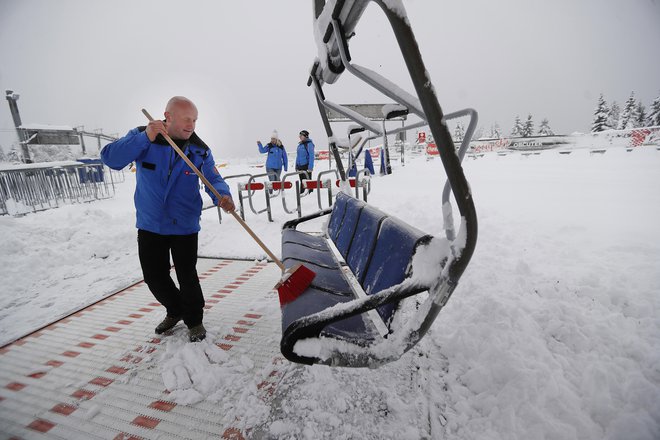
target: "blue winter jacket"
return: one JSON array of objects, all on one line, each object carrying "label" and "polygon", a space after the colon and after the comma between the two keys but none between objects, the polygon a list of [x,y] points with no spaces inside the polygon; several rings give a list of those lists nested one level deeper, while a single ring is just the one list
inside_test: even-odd
[{"label": "blue winter jacket", "polygon": [[[135,162],[137,183],[134,198],[137,219],[136,224],[137,228],[164,235],[186,235],[196,233],[200,230],[200,220],[202,204],[199,188],[199,179],[194,172],[160,135],[153,144],[148,138],[144,127],[139,127],[129,131],[126,136],[105,146],[101,152],[101,160],[112,169],[120,170],[130,163]],[[203,174],[220,194],[231,196],[229,188],[216,169],[211,150],[194,132],[190,139],[181,149],[191,161]],[[215,205],[218,201],[214,194],[206,188]]]},{"label": "blue winter jacket", "polygon": [[297,167],[300,166],[308,165],[307,169],[312,169],[314,162],[314,151],[315,145],[310,138],[300,142],[297,147],[296,164]]},{"label": "blue winter jacket", "polygon": [[269,143],[264,147],[259,141],[258,146],[260,153],[268,153],[266,164],[266,169],[273,169],[280,170],[283,168],[286,172],[288,169],[288,159],[286,151],[283,146],[279,146]]}]

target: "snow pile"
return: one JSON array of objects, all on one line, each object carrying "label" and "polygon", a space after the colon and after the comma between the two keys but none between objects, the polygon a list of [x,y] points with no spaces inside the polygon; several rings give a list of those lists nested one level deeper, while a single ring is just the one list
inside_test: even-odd
[{"label": "snow pile", "polygon": [[165,349],[159,357],[157,361],[165,387],[170,393],[168,398],[180,405],[192,405],[203,400],[213,402],[226,409],[226,421],[241,429],[261,425],[267,419],[270,409],[265,400],[260,397],[259,384],[273,368],[270,364],[260,368],[246,355],[233,353],[232,356],[212,343],[216,336],[214,331],[209,331],[206,340],[198,343],[188,343],[187,332],[180,332],[165,338]]}]

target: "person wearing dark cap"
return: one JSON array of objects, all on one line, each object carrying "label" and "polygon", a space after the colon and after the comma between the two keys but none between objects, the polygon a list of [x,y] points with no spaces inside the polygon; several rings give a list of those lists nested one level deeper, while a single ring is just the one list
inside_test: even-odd
[{"label": "person wearing dark cap", "polygon": [[306,130],[301,130],[299,134],[300,141],[297,147],[296,156],[296,163],[295,165],[296,171],[303,171],[303,173],[299,175],[301,182],[305,179],[309,180],[312,176],[314,161],[314,150],[315,146],[313,142],[309,137],[309,132]]}]

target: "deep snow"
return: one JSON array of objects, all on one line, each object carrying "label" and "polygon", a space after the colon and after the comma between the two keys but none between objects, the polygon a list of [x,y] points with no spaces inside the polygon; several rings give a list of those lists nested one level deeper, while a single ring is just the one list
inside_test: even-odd
[{"label": "deep snow", "polygon": [[[480,232],[475,255],[455,293],[424,340],[401,360],[373,371],[291,366],[287,367],[278,407],[259,417],[273,438],[617,439],[660,439],[660,229],[660,152],[653,147],[640,147],[628,153],[622,148],[610,148],[605,155],[578,149],[568,156],[551,150],[533,156],[489,154],[463,162],[478,209]],[[0,217],[3,245],[0,255],[0,329],[3,343],[141,278],[137,261],[132,198],[134,179],[129,173],[114,199],[64,207],[17,218]],[[409,160],[391,176],[374,179],[369,202],[425,231],[442,235],[440,193],[443,183],[440,161]],[[213,209],[203,212],[200,255],[255,258],[263,254],[227,215],[219,227],[217,213]],[[279,254],[279,227],[287,216],[275,201],[275,224],[248,213],[248,223]],[[168,359],[185,356],[186,344],[172,344]],[[218,355],[214,373],[222,375],[223,355]],[[316,198],[306,197],[304,212],[311,212]],[[229,167],[222,174],[245,172],[246,167]],[[267,310],[279,314],[276,301]]]}]

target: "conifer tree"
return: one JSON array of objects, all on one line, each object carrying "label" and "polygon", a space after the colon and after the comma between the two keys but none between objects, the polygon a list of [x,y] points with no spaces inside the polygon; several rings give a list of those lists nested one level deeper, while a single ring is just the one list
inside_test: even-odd
[{"label": "conifer tree", "polygon": [[649,122],[648,126],[660,126],[660,96],[658,96],[651,105],[649,117],[648,116]]},{"label": "conifer tree", "polygon": [[600,132],[612,128],[608,124],[609,109],[608,109],[602,93],[601,92],[596,109],[594,113],[594,120],[592,124],[591,132],[594,133]]},{"label": "conifer tree", "polygon": [[496,121],[491,127],[490,137],[492,138],[499,139],[501,138],[502,132],[500,127],[498,123]]},{"label": "conifer tree", "polygon": [[13,163],[20,162],[20,157],[18,153],[17,146],[15,143],[10,150],[7,156],[7,161]]},{"label": "conifer tree", "polygon": [[637,103],[637,105],[635,113],[635,119],[634,123],[635,127],[645,127],[647,124],[647,117],[646,110],[644,106],[641,102],[641,101]]},{"label": "conifer tree", "polygon": [[621,110],[620,107],[616,101],[613,101],[608,114],[607,124],[609,127],[614,129],[618,127],[619,123],[620,114]]},{"label": "conifer tree", "polygon": [[519,116],[517,115],[514,122],[514,126],[512,130],[511,131],[511,136],[513,137],[518,136],[522,136],[523,126]]},{"label": "conifer tree", "polygon": [[523,126],[522,135],[524,137],[529,137],[533,135],[534,131],[534,125],[532,117],[531,113],[530,115],[529,113],[527,119],[525,122]]},{"label": "conifer tree", "polygon": [[453,138],[454,142],[457,142],[463,140],[465,133],[465,129],[461,121],[460,123],[460,120],[457,124],[455,129]]},{"label": "conifer tree", "polygon": [[633,91],[625,104],[619,120],[619,124],[617,128],[621,130],[629,129],[634,127],[634,117],[636,109],[636,100],[634,96],[634,92]]},{"label": "conifer tree", "polygon": [[549,122],[547,118],[544,118],[541,122],[539,127],[538,132],[539,135],[548,136],[552,136],[555,134],[552,130],[549,125]]}]

